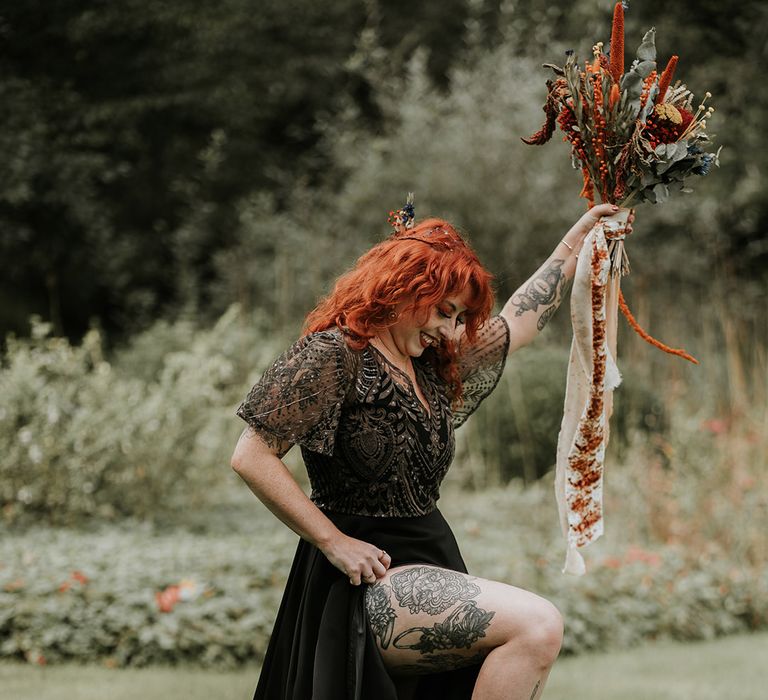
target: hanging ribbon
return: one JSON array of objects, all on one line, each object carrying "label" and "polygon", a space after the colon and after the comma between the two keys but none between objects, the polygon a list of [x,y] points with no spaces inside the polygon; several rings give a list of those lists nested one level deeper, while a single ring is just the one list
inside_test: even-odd
[{"label": "hanging ribbon", "polygon": [[[561,527],[567,544],[564,572],[581,576],[585,571],[584,561],[578,550],[594,541],[603,534],[602,482],[605,451],[608,442],[613,390],[621,383],[621,377],[615,360],[620,274],[611,274],[612,263],[608,240],[613,240],[612,249],[623,247],[622,241],[628,212],[622,211],[612,217],[601,218],[586,237],[577,265],[571,299],[571,315],[573,335],[569,361],[564,413],[558,440],[555,486]],[[615,249],[621,259],[623,252]]]}]

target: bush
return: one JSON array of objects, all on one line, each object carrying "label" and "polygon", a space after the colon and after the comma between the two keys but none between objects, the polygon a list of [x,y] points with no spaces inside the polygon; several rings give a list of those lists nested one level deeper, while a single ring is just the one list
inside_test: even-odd
[{"label": "bush", "polygon": [[[133,522],[104,528],[92,533],[35,529],[12,540],[2,540],[2,560],[8,564],[0,573],[0,656],[52,662],[66,659],[89,660],[103,659],[120,666],[192,660],[203,665],[229,666],[262,656],[280,596],[274,572],[287,572],[290,558],[290,532],[283,530],[257,540],[262,548],[257,559],[252,530],[217,536],[203,536],[186,533],[153,533],[150,527]],[[183,599],[171,612],[162,612],[157,597],[171,585],[182,583]]]},{"label": "bush", "polygon": [[[191,514],[175,529],[132,522],[103,526],[90,532],[69,529],[51,530],[34,527],[0,542],[0,656],[49,663],[66,660],[104,661],[110,665],[130,666],[187,661],[204,666],[230,666],[262,659],[297,539],[264,508],[250,501],[244,506],[237,503]],[[551,491],[542,485],[524,490],[517,484],[475,495],[449,493],[443,510],[454,527],[472,573],[532,590],[555,601],[566,619],[565,653],[626,647],[648,638],[702,639],[739,631],[768,628],[768,567],[746,566],[722,552],[705,555],[678,545],[630,545],[626,529],[609,520],[610,542],[597,543],[587,554],[589,573],[582,579],[561,576],[562,550]]]},{"label": "bush", "polygon": [[[554,468],[557,441],[562,417],[569,348],[555,346],[550,339],[541,338],[531,347],[522,349],[510,358],[497,388],[457,436],[457,461],[468,466],[462,473],[463,485],[481,489],[491,485],[505,484],[514,478],[522,477],[526,483],[532,483]],[[622,384],[615,394],[615,410],[611,422],[611,451],[618,454],[624,453],[631,438],[638,442],[662,438],[667,432],[668,420],[664,406],[653,394],[647,383],[634,373],[629,365],[624,372]]]},{"label": "bush", "polygon": [[166,509],[196,507],[208,500],[222,482],[239,424],[233,413],[238,397],[247,391],[246,370],[264,350],[264,344],[253,341],[260,333],[232,308],[211,330],[201,331],[181,322],[172,326],[162,323],[141,336],[112,363],[105,360],[100,333],[92,329],[78,346],[49,335],[49,326],[34,321],[31,339],[8,339],[8,352],[0,372],[3,406],[0,410],[0,505],[7,520],[14,521],[26,514],[43,516],[53,523],[71,522],[85,516],[115,517],[129,515],[147,518]]}]

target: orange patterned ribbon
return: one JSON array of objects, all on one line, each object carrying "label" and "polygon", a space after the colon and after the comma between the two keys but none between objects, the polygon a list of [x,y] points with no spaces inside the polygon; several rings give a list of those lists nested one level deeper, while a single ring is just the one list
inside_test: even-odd
[{"label": "orange patterned ribbon", "polygon": [[564,412],[558,443],[555,486],[561,525],[567,544],[567,551],[564,572],[579,575],[585,572],[584,560],[578,550],[596,540],[603,534],[602,481],[605,451],[609,435],[609,421],[612,410],[612,393],[622,380],[615,361],[617,316],[620,275],[611,275],[611,262],[608,247],[608,237],[616,238],[616,224],[613,217],[599,221],[586,237],[583,250],[590,253],[579,257],[571,300],[571,316],[574,335],[571,349]]}]

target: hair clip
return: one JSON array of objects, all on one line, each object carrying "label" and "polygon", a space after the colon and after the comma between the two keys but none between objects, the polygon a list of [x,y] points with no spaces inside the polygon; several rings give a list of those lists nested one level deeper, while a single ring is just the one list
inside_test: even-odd
[{"label": "hair clip", "polygon": [[407,197],[406,204],[400,209],[396,211],[390,211],[388,221],[396,233],[402,232],[413,228],[415,219],[414,198],[414,194],[410,191]]}]

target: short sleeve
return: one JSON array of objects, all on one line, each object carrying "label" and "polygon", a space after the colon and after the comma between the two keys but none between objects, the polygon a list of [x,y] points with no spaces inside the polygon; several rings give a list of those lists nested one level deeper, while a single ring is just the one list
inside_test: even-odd
[{"label": "short sleeve", "polygon": [[346,345],[342,337],[334,331],[322,331],[299,339],[270,366],[250,391],[236,413],[260,434],[293,444],[299,444],[312,451],[329,455],[333,453],[336,433],[342,408],[347,394],[354,385],[354,376],[352,352]]},{"label": "short sleeve", "polygon": [[487,323],[479,329],[475,342],[470,343],[465,340],[459,345],[458,353],[459,371],[462,382],[462,405],[455,409],[453,415],[454,428],[461,426],[480,404],[495,388],[503,372],[510,345],[510,333],[506,320],[499,314],[489,319]]}]

